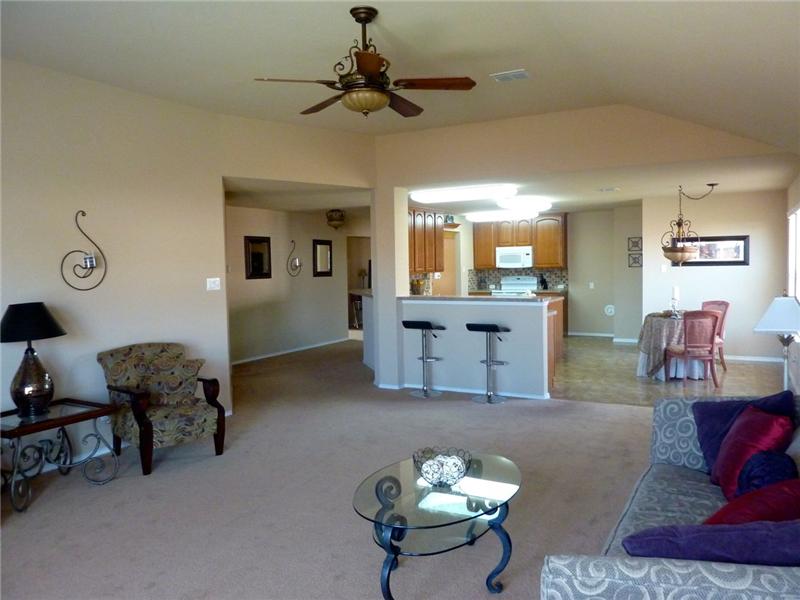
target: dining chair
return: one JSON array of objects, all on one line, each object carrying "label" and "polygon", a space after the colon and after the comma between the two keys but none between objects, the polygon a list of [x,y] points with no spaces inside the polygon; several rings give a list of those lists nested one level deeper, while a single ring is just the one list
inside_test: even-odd
[{"label": "dining chair", "polygon": [[702,310],[698,311],[686,311],[683,315],[683,344],[666,346],[664,364],[665,374],[665,381],[669,380],[671,362],[673,358],[682,359],[684,364],[684,374],[683,379],[685,384],[687,378],[690,360],[699,360],[704,362],[704,374],[707,379],[710,370],[715,387],[719,387],[716,369],[715,359],[718,324],[721,317],[720,312],[715,310]]},{"label": "dining chair", "polygon": [[725,331],[727,314],[730,304],[729,302],[722,300],[713,300],[709,301],[704,301],[701,306],[701,310],[713,310],[721,312],[721,318],[719,322],[717,336],[717,345],[720,362],[724,370],[727,371],[727,367],[724,357],[723,347],[725,335]]}]

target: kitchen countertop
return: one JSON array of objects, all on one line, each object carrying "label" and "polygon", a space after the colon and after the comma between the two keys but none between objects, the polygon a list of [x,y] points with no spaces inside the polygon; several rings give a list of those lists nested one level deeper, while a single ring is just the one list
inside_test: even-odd
[{"label": "kitchen countertop", "polygon": [[[564,288],[562,289],[555,289],[539,290],[535,290],[535,294],[546,295],[567,293],[569,288]],[[488,289],[476,289],[472,290],[468,290],[470,294],[490,294],[492,290]]]},{"label": "kitchen countertop", "polygon": [[373,296],[372,289],[366,288],[361,289],[360,287],[355,289],[349,289],[347,293],[351,295],[371,297]]},{"label": "kitchen countertop", "polygon": [[397,299],[404,301],[442,301],[444,302],[451,301],[485,302],[489,301],[519,303],[532,303],[545,304],[552,301],[554,298],[550,296],[546,297],[537,297],[517,296],[513,297],[503,296],[438,296],[416,295],[414,296],[398,296]]}]

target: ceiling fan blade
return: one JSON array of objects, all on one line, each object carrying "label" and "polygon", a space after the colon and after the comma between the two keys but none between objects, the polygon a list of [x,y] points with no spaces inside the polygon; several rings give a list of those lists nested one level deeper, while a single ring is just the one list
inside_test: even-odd
[{"label": "ceiling fan blade", "polygon": [[410,90],[418,89],[419,90],[462,90],[464,91],[472,89],[477,83],[468,77],[452,77],[450,78],[422,78],[398,79],[394,81],[394,87]]},{"label": "ceiling fan blade", "polygon": [[412,117],[417,116],[422,113],[424,109],[393,92],[388,92],[390,98],[389,107],[396,111],[404,117]]},{"label": "ceiling fan blade", "polygon": [[299,113],[305,115],[318,112],[334,104],[341,99],[341,98],[345,94],[343,93],[334,96]]},{"label": "ceiling fan blade", "polygon": [[334,80],[309,80],[291,79],[269,78],[254,78],[255,81],[267,82],[296,83],[315,83],[324,85],[329,88],[337,90],[342,89],[338,86],[338,82]]}]

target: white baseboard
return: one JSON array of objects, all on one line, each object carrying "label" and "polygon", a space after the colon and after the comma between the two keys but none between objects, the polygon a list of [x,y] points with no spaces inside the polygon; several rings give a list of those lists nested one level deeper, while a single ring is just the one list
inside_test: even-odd
[{"label": "white baseboard", "polygon": [[630,338],[620,338],[614,337],[613,339],[613,343],[624,344],[636,344],[638,343],[638,339]]},{"label": "white baseboard", "polygon": [[348,337],[342,338],[289,349],[267,354],[250,357],[230,362],[233,365],[247,363],[259,360],[311,349],[348,341]]},{"label": "white baseboard", "polygon": [[[500,390],[495,392],[498,396],[504,396],[511,399],[523,399],[544,400],[551,399],[549,394],[538,395],[532,394],[522,394]],[[436,385],[430,389],[438,391],[443,391],[479,395],[485,393],[485,388],[465,388],[446,386],[442,386]],[[405,383],[402,387],[396,389],[422,389],[421,384],[415,384]]]},{"label": "white baseboard", "polygon": [[393,384],[375,383],[374,385],[380,389],[395,390],[399,390],[403,388],[403,386]]},{"label": "white baseboard", "polygon": [[779,357],[750,356],[744,355],[729,355],[725,354],[725,360],[733,362],[748,362],[771,363],[782,363],[783,359]]},{"label": "white baseboard", "polygon": [[613,333],[601,333],[583,332],[569,331],[567,335],[570,336],[598,337],[608,338],[612,338],[614,337]]}]

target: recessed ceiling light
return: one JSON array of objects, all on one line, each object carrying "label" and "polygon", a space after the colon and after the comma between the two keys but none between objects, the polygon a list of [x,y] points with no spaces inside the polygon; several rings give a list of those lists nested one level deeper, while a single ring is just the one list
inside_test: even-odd
[{"label": "recessed ceiling light", "polygon": [[620,187],[601,187],[603,188],[598,188],[597,191],[605,193],[613,192],[617,192],[620,191]]},{"label": "recessed ceiling light", "polygon": [[528,195],[519,195],[509,198],[502,199],[497,201],[498,206],[503,209],[520,212],[542,212],[548,210],[552,207],[552,203],[550,199],[544,196]]},{"label": "recessed ceiling light", "polygon": [[508,220],[513,220],[532,219],[539,215],[538,211],[532,210],[490,210],[486,211],[471,212],[464,215],[467,220],[471,222],[492,222]]},{"label": "recessed ceiling light", "polygon": [[444,188],[423,189],[410,192],[410,197],[413,201],[424,204],[480,200],[496,200],[516,195],[518,186],[511,184],[488,184],[484,185],[467,186]]},{"label": "recessed ceiling light", "polygon": [[494,73],[490,74],[490,77],[499,82],[507,82],[517,80],[524,80],[531,79],[526,69],[522,68],[523,69],[518,69]]}]

